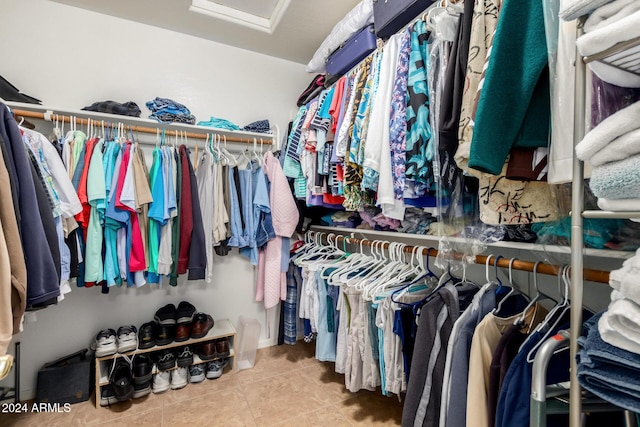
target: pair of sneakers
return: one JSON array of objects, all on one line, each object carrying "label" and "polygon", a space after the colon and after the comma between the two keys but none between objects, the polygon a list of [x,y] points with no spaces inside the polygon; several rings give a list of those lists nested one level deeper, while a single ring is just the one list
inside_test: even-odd
[{"label": "pair of sneakers", "polygon": [[96,336],[94,343],[91,347],[95,350],[95,357],[103,357],[119,353],[129,352],[137,349],[138,344],[136,327],[132,325],[127,325],[119,327],[117,332],[113,329],[106,329],[99,332]]},{"label": "pair of sneakers", "polygon": [[188,367],[179,367],[174,370],[168,371],[159,371],[154,375],[153,382],[153,393],[161,393],[171,389],[179,389],[185,387],[188,383]]},{"label": "pair of sneakers", "polygon": [[211,362],[193,365],[189,368],[190,380],[191,383],[198,383],[204,381],[205,378],[210,379],[216,379],[222,376],[223,369],[229,364],[229,358],[217,360]]}]

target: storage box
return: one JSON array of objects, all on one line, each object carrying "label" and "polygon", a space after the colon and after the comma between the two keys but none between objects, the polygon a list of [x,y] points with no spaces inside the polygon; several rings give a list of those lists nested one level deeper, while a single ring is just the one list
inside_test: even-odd
[{"label": "storage box", "polygon": [[376,49],[376,37],[374,31],[373,25],[369,25],[354,35],[339,48],[329,56],[326,66],[327,73],[336,76],[340,76],[346,73],[360,62]]},{"label": "storage box", "polygon": [[387,38],[396,33],[415,18],[427,9],[435,0],[374,0],[373,6],[375,31],[376,35],[381,38]]},{"label": "storage box", "polygon": [[240,316],[237,331],[237,340],[238,344],[235,346],[237,350],[236,357],[236,370],[242,370],[251,368],[254,366],[261,328],[260,324],[256,319]]}]

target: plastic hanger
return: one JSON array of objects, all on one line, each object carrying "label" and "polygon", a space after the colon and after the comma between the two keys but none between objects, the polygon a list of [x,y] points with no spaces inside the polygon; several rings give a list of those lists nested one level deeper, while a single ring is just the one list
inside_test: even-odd
[{"label": "plastic hanger", "polygon": [[543,332],[544,334],[539,342],[531,349],[527,355],[527,360],[529,363],[533,363],[537,349],[544,343],[551,333],[559,327],[561,322],[566,321],[566,315],[570,308],[569,296],[570,292],[570,280],[568,274],[570,269],[568,265],[563,265],[558,272],[558,284],[561,297],[561,301],[546,315],[544,320],[536,327],[535,331]]},{"label": "plastic hanger", "polygon": [[547,299],[555,300],[548,295],[540,291],[537,280],[537,272],[538,266],[542,262],[538,261],[534,264],[533,273],[533,277],[534,287],[536,294],[534,297],[523,311],[521,316],[516,320],[516,324],[520,324],[524,325],[526,318],[527,314],[532,307],[538,302],[542,300]]},{"label": "plastic hanger", "polygon": [[513,263],[518,258],[513,258],[509,260],[508,275],[508,279],[509,285],[511,289],[499,302],[496,308],[491,313],[495,315],[500,312],[505,300],[506,300],[511,296],[518,292],[513,283],[512,272]]}]

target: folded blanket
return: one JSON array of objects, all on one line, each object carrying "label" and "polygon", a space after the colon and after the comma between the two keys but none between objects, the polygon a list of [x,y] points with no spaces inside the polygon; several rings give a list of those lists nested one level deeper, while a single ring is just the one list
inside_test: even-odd
[{"label": "folded blanket", "polygon": [[336,24],[329,35],[322,43],[306,67],[306,71],[310,73],[326,73],[326,61],[329,55],[339,47],[353,35],[365,27],[373,22],[373,0],[362,0],[339,22]]},{"label": "folded blanket", "polygon": [[606,163],[622,160],[640,153],[640,129],[636,129],[615,139],[604,148],[593,155],[589,160],[592,166],[600,166]]},{"label": "folded blanket", "polygon": [[623,298],[612,302],[607,310],[600,319],[598,323],[598,328],[603,341],[614,346],[631,352],[640,354],[640,306],[633,301]]},{"label": "folded blanket", "polygon": [[615,139],[632,131],[640,128],[640,120],[637,119],[640,117],[640,102],[637,102],[608,117],[587,133],[583,139],[576,147],[576,154],[578,158],[584,161],[589,160],[598,152],[604,148]]},{"label": "folded blanket", "polygon": [[640,3],[636,0],[616,0],[603,6],[602,6],[595,10],[586,21],[584,25],[584,32],[587,33],[612,24],[629,15],[639,10],[640,10]]},{"label": "folded blanket", "polygon": [[582,348],[578,355],[578,365],[577,376],[580,383],[585,389],[604,399],[617,405],[635,412],[640,411],[640,355],[615,347],[603,341],[598,329],[598,324],[603,313],[596,314],[584,324],[584,332],[586,336],[579,337],[578,341]]},{"label": "folded blanket", "polygon": [[559,13],[560,18],[566,21],[571,21],[592,12],[598,8],[612,1],[613,0],[568,0],[562,4],[562,7]]},{"label": "folded blanket", "polygon": [[635,156],[619,161],[609,163],[593,168],[591,178],[589,185],[594,195],[599,198],[617,199],[640,198],[640,154]]},{"label": "folded blanket", "polygon": [[[606,26],[606,20],[598,24],[596,29],[578,38],[576,42],[579,53],[584,56],[588,56],[603,52],[618,43],[630,40],[640,36],[640,11],[637,11],[620,19],[615,15],[616,22]],[[591,70],[604,81],[623,87],[640,87],[640,76],[630,73],[609,65],[601,61],[593,61],[588,64]],[[624,62],[640,60],[640,46],[636,46],[606,58],[610,62],[624,58]]]},{"label": "folded blanket", "polygon": [[610,199],[602,198],[597,200],[597,204],[600,209],[608,211],[640,211],[640,199]]}]

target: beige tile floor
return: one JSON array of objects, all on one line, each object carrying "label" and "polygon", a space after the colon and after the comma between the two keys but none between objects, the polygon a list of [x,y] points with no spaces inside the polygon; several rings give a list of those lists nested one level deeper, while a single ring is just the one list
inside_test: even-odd
[{"label": "beige tile floor", "polygon": [[109,408],[95,408],[93,400],[73,405],[69,413],[36,413],[18,415],[0,414],[0,427],[9,426],[184,426],[326,426],[336,427],[358,425],[373,426],[386,426],[401,425],[402,404],[395,398],[384,397],[378,392],[361,391],[357,393],[350,393],[344,386],[344,377],[334,372],[333,363],[318,362],[314,357],[314,344],[306,344],[301,341],[297,345],[273,347],[259,350],[254,368],[234,373],[227,369],[221,378],[197,384],[190,384],[182,390],[171,390],[159,395],[150,395],[132,402],[120,403]]}]

